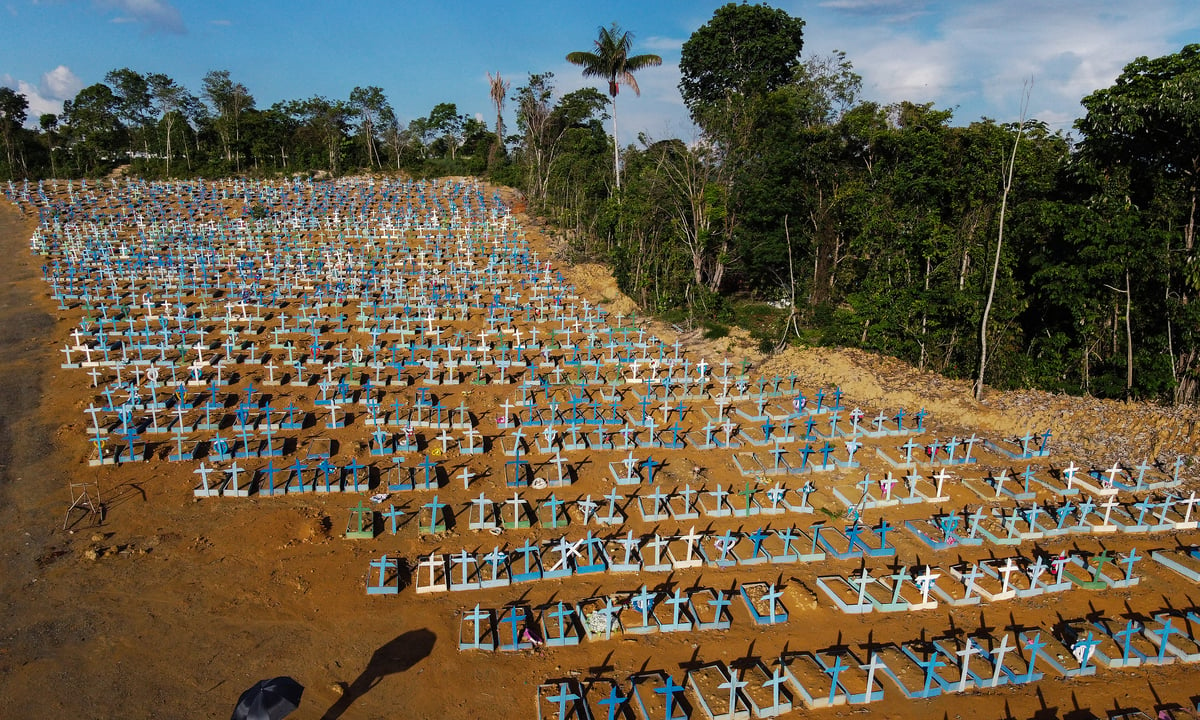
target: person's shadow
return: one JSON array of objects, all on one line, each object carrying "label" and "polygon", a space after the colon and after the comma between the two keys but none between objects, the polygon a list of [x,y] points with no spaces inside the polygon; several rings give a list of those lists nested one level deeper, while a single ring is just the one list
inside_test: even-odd
[{"label": "person's shadow", "polygon": [[375,687],[385,676],[406,671],[430,654],[436,639],[436,634],[427,629],[407,631],[376,650],[364,670],[348,687],[338,701],[324,713],[322,720],[337,720],[358,699]]}]

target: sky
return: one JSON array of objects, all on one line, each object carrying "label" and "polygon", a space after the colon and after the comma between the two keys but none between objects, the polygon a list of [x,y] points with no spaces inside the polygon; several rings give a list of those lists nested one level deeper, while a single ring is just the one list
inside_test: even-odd
[{"label": "sky", "polygon": [[[461,0],[285,0],[0,0],[0,82],[29,98],[31,126],[43,112],[60,112],[63,101],[118,67],[166,74],[199,95],[202,77],[210,70],[227,70],[250,90],[258,107],[316,95],[345,100],[355,86],[381,86],[403,123],[425,115],[439,102],[456,102],[459,112],[493,122],[487,72],[499,73],[511,83],[510,98],[531,72],[553,72],[560,94],[592,84],[563,58],[573,50],[590,50],[599,26],[616,22],[634,34],[633,52],[660,54],[664,65],[639,72],[640,97],[623,89],[617,107],[621,142],[630,144],[642,133],[652,139],[696,137],[677,88],[681,46],[724,2],[704,0],[621,0],[580,3],[563,0],[468,2]],[[954,124],[964,125],[984,117],[1010,123],[1020,117],[1023,87],[1032,80],[1028,115],[1066,132],[1082,113],[1081,98],[1111,84],[1130,60],[1176,53],[1187,43],[1200,41],[1200,1],[1180,0],[780,0],[769,4],[805,20],[804,57],[823,56],[840,49],[864,80],[860,98],[885,104],[908,100],[954,111]],[[510,100],[505,113],[511,129],[514,102]]]}]

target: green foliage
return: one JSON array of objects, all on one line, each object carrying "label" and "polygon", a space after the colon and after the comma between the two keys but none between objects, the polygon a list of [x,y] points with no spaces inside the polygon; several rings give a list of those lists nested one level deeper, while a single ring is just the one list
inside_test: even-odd
[{"label": "green foliage", "polygon": [[729,326],[712,320],[704,322],[704,328],[703,337],[708,340],[713,340],[728,337],[730,330]]},{"label": "green foliage", "polygon": [[761,4],[754,5],[730,3],[717,9],[709,22],[699,28],[683,45],[680,63],[680,91],[695,121],[701,125],[708,110],[720,104],[733,94],[748,97],[769,93],[791,81],[793,70],[799,65],[803,39],[804,20],[790,16],[784,11]]},{"label": "green foliage", "polygon": [[0,86],[0,139],[4,143],[5,159],[5,169],[9,177],[17,177],[20,170],[24,170],[25,163],[21,157],[19,139],[23,125],[27,117],[28,101],[24,96],[7,87]]},{"label": "green foliage", "polygon": [[779,308],[767,303],[743,300],[731,304],[732,323],[748,330],[752,338],[757,341],[767,349],[772,349],[783,335],[783,325],[789,314],[787,308]]}]

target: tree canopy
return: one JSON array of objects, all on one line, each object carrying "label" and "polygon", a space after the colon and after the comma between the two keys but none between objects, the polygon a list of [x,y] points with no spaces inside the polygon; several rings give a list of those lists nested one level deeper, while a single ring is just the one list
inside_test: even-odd
[{"label": "tree canopy", "polygon": [[801,61],[804,21],[791,16],[785,11],[762,4],[729,3],[716,10],[712,19],[693,33],[683,45],[680,63],[681,80],[678,88],[695,121],[699,124],[704,110],[724,100],[731,94],[746,96],[766,94],[790,82],[794,71]]}]

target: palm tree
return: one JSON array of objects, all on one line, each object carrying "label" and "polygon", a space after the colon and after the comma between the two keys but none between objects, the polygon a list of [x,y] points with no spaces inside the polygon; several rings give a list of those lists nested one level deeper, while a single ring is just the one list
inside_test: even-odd
[{"label": "palm tree", "polygon": [[607,80],[613,105],[614,170],[617,190],[620,190],[619,156],[619,143],[617,132],[616,98],[621,84],[627,85],[640,97],[640,90],[633,73],[646,67],[653,67],[662,65],[661,57],[653,54],[629,55],[632,44],[631,32],[623,31],[615,22],[608,28],[600,27],[594,52],[578,51],[570,53],[565,57],[568,62],[581,66],[584,77],[600,77]]},{"label": "palm tree", "polygon": [[503,80],[499,71],[494,77],[488,72],[491,99],[497,111],[496,124],[496,141],[489,153],[489,169],[494,163],[495,157],[502,148],[504,143],[503,134],[504,127],[502,114],[507,92],[511,83]]}]

